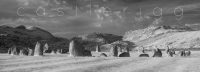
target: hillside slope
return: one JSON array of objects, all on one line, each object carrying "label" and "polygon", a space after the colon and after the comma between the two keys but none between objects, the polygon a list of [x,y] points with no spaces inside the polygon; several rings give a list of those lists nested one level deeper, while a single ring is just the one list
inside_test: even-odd
[{"label": "hillside slope", "polygon": [[187,28],[176,28],[170,27],[163,26],[159,27],[149,27],[147,28],[134,31],[130,31],[125,34],[123,40],[128,41],[134,42],[138,45],[140,46],[144,46],[150,48],[154,47],[152,46],[157,46],[161,48],[167,48],[165,47],[170,46],[174,48],[199,48],[200,46],[200,31],[193,31],[189,28],[185,27]]}]

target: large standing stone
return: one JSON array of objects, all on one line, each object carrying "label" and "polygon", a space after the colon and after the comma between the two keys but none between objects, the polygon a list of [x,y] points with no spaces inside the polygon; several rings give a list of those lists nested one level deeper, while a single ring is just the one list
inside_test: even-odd
[{"label": "large standing stone", "polygon": [[116,57],[118,56],[118,51],[117,46],[113,46],[112,48],[111,46],[110,54],[111,52],[111,56]]},{"label": "large standing stone", "polygon": [[96,52],[101,52],[100,49],[99,45],[97,45],[96,48]]},{"label": "large standing stone", "polygon": [[70,42],[69,49],[70,56],[84,56],[84,51],[85,51],[83,47],[83,46],[80,45],[80,44],[73,40],[73,41]]},{"label": "large standing stone", "polygon": [[144,54],[140,54],[139,57],[149,57],[149,54],[148,54],[142,53]]},{"label": "large standing stone", "polygon": [[57,49],[56,52],[56,54],[61,54],[61,49]]},{"label": "large standing stone", "polygon": [[41,43],[37,42],[35,47],[34,56],[42,56],[43,54],[43,48],[41,47]]}]

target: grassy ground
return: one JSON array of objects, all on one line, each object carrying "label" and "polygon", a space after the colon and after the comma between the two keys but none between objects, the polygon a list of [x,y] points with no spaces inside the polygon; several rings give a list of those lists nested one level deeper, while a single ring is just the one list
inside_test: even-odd
[{"label": "grassy ground", "polygon": [[[199,72],[200,68],[200,52],[196,51],[192,51],[192,55],[189,57],[178,57],[180,56],[172,57],[167,57],[164,53],[164,57],[160,58],[151,58],[153,57],[147,58],[142,58],[136,57],[140,54],[136,53],[131,53],[131,57],[120,58],[118,57],[105,57],[107,58],[101,57],[70,57],[69,58],[67,54],[59,55],[54,55],[44,54],[46,55],[42,57],[24,56],[12,56],[5,54],[0,54],[0,72]],[[152,53],[148,53],[151,55],[152,57]]]}]

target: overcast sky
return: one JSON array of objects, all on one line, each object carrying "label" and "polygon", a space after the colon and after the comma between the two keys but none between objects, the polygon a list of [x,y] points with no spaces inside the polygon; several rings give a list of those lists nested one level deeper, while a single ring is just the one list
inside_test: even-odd
[{"label": "overcast sky", "polygon": [[[67,0],[58,0],[62,2],[51,0],[0,0],[0,25],[8,25],[15,26],[19,25],[36,26],[44,29],[49,31],[54,34],[57,35],[68,38],[69,37],[79,34],[95,32],[112,33],[112,34],[123,35],[126,31],[144,28],[156,22],[155,14],[159,16],[161,25],[185,25],[190,26],[199,27],[200,9],[200,0],[101,0],[103,1],[97,0],[92,0],[98,2],[93,2],[92,7],[90,2],[86,2],[86,3],[78,1],[78,3],[74,3],[73,1]],[[97,14],[97,12],[100,7],[107,7],[110,12],[108,16],[106,14],[100,14],[102,13]],[[74,4],[76,4],[81,7],[73,7]],[[181,15],[181,10],[183,10],[183,15]],[[43,13],[43,9],[45,9],[45,14]],[[160,15],[162,10],[162,17]],[[173,13],[176,12],[177,16]],[[101,16],[99,19],[98,15]],[[89,1],[91,0],[84,0]],[[96,14],[95,12],[96,9]]]}]

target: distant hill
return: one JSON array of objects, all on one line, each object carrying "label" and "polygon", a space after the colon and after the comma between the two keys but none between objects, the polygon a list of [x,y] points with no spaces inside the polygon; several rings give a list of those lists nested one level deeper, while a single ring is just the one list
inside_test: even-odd
[{"label": "distant hill", "polygon": [[20,37],[25,36],[29,36],[33,38],[39,38],[45,40],[50,39],[54,39],[55,38],[52,34],[47,31],[44,30],[37,27],[30,26],[28,27],[21,25],[16,27],[12,27],[3,25],[4,26],[0,26],[0,34],[7,34],[9,35],[22,36]]},{"label": "distant hill", "polygon": [[133,31],[126,32],[126,33],[123,38],[124,41],[129,41],[134,42],[139,46],[143,46],[149,48],[154,48],[152,47],[157,46],[161,48],[167,48],[165,47],[170,46],[174,48],[199,48],[200,46],[200,31],[195,31],[192,29],[188,27],[180,27],[164,26],[156,26],[158,27],[153,26],[152,27],[144,28],[146,29],[141,29]]},{"label": "distant hill", "polygon": [[80,35],[76,37],[72,38],[72,40],[75,39],[79,39],[79,42],[88,50],[95,51],[95,50],[98,44],[99,47],[100,46],[106,44],[112,43],[116,41],[121,41],[122,40],[122,36],[115,35],[111,34],[101,33],[90,33],[88,34]]},{"label": "distant hill", "polygon": [[80,37],[84,40],[92,41],[97,42],[107,43],[111,43],[117,41],[121,41],[122,40],[122,36],[115,35],[111,34],[101,33],[88,33],[90,34],[81,35],[77,36]]},{"label": "distant hill", "polygon": [[69,43],[68,39],[55,37],[49,32],[40,28],[36,27],[32,27],[32,26],[27,27],[22,25],[16,27],[12,27],[4,25],[2,26],[0,26],[0,49],[4,49],[5,50],[14,45],[17,46],[27,47],[34,48],[36,43],[36,42],[40,41],[41,42],[48,43],[48,44],[50,48],[51,49],[64,48],[68,49],[68,41]]}]

